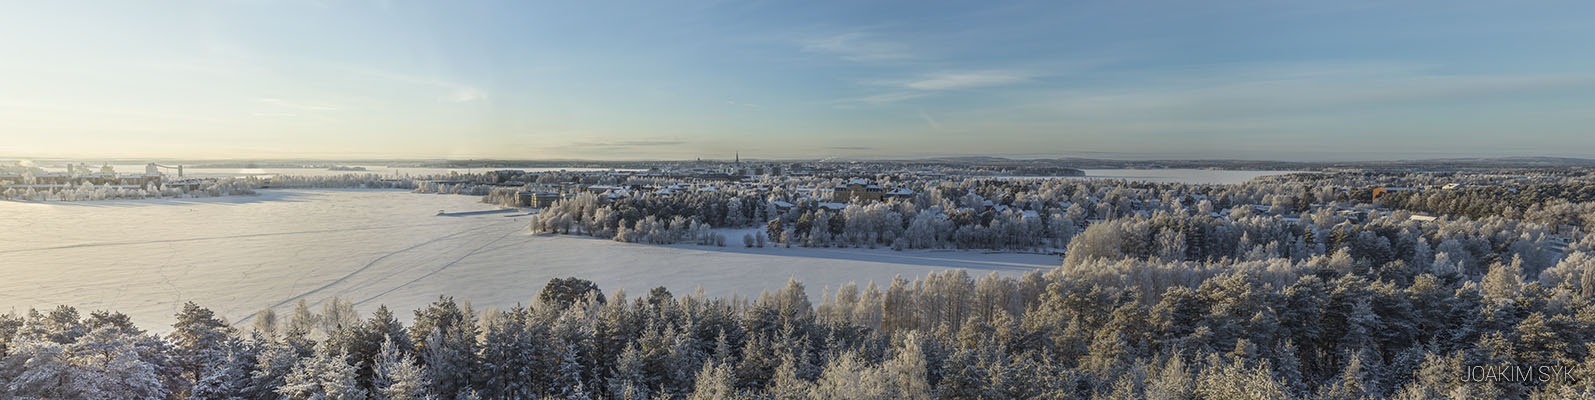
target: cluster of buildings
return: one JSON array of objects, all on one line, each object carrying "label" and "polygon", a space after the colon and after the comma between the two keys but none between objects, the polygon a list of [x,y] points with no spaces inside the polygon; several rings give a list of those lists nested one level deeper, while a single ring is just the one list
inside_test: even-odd
[{"label": "cluster of buildings", "polygon": [[889,191],[882,186],[862,179],[853,179],[846,183],[830,189],[830,197],[832,202],[846,203],[856,201],[881,201],[895,199],[910,199],[916,192],[903,186]]},{"label": "cluster of buildings", "polygon": [[[435,184],[491,185],[508,189],[515,188],[513,204],[520,207],[543,208],[561,199],[585,193],[597,194],[605,202],[646,194],[658,196],[672,196],[687,193],[730,191],[741,193],[768,193],[773,189],[768,177],[776,176],[799,178],[820,176],[879,175],[879,166],[854,163],[789,163],[766,161],[742,162],[739,154],[729,161],[708,161],[702,160],[664,163],[644,170],[560,171],[558,181],[544,178],[557,173],[507,169],[487,172],[486,179],[459,179],[426,181]],[[912,198],[916,192],[905,187],[888,188],[864,179],[852,179],[843,184],[832,187],[789,187],[784,190],[796,194],[799,199],[818,201],[828,208],[843,208],[847,203],[881,201]],[[639,184],[583,184],[582,182],[602,182],[644,182]],[[918,171],[924,174],[933,174],[933,171]],[[786,202],[775,202],[778,208]]]},{"label": "cluster of buildings", "polygon": [[[693,179],[667,184],[585,184],[570,180],[559,182],[539,182],[538,178],[542,173],[511,170],[502,170],[488,173],[493,186],[518,189],[514,195],[514,204],[519,207],[540,208],[546,207],[561,199],[589,193],[599,196],[600,202],[609,202],[644,194],[667,197],[685,194],[726,191],[738,193],[768,194],[778,185],[749,178],[721,180]],[[817,201],[825,208],[842,209],[849,203],[860,202],[889,201],[895,199],[911,199],[917,192],[904,186],[891,189],[864,179],[853,179],[843,184],[832,187],[792,187],[784,190],[800,199]],[[671,172],[607,171],[592,171],[574,172],[575,176],[648,177],[670,178],[679,175],[680,170]],[[778,208],[791,208],[793,204],[783,201],[772,203]],[[466,181],[431,181],[440,184],[453,184],[472,183]]]},{"label": "cluster of buildings", "polygon": [[108,186],[114,188],[137,189],[163,185],[163,178],[158,165],[152,163],[146,166],[144,173],[134,174],[119,174],[108,164],[97,169],[91,168],[83,164],[68,164],[64,172],[49,172],[36,168],[26,168],[19,171],[0,172],[0,188],[33,189],[39,191],[53,191],[89,185],[98,186]]}]

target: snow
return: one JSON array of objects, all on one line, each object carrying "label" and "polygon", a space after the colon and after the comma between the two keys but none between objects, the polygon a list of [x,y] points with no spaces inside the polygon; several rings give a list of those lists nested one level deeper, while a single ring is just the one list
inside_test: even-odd
[{"label": "snow", "polygon": [[743,248],[740,230],[725,231],[728,247],[632,244],[578,236],[535,235],[528,233],[529,213],[498,210],[473,196],[419,194],[380,190],[263,190],[259,196],[68,203],[0,202],[0,252],[0,312],[69,304],[85,312],[104,309],[125,312],[144,328],[164,332],[184,301],[194,301],[238,323],[267,305],[286,313],[300,297],[315,306],[334,296],[351,299],[363,313],[383,303],[403,315],[444,295],[470,300],[478,307],[503,307],[529,303],[550,278],[575,276],[595,281],[607,294],[624,287],[633,297],[659,285],[683,295],[700,286],[710,295],[756,295],[761,291],[779,289],[790,276],[805,282],[811,297],[850,281],[886,285],[895,274],[911,277],[950,268],[964,268],[978,276],[992,271],[1012,275],[1054,267],[1061,261],[1055,256],[1034,254],[870,249]]},{"label": "snow", "polygon": [[[330,170],[326,168],[198,168],[191,166],[184,169],[184,176],[206,178],[255,176],[260,177],[282,175],[305,176],[334,176],[348,174],[378,174],[385,177],[398,176],[420,176],[492,172],[506,169],[469,168],[392,167],[379,165],[350,165],[347,167],[362,167],[363,171]],[[507,170],[533,172],[565,171],[578,172],[600,172],[611,171],[607,168],[587,168],[566,167],[562,168],[520,168]],[[144,171],[145,164],[118,164],[111,166],[117,171]],[[176,169],[163,171],[175,177]],[[618,169],[615,171],[642,171],[634,169]]]},{"label": "snow", "polygon": [[[1159,183],[1215,184],[1237,184],[1244,183],[1258,177],[1295,173],[1300,171],[1211,170],[1203,169],[1172,169],[1084,169],[1085,176],[1075,177],[1063,177],[1071,179],[1122,179],[1132,181],[1143,181]],[[1056,177],[1035,177],[1012,176],[1003,178],[1048,179]]]}]

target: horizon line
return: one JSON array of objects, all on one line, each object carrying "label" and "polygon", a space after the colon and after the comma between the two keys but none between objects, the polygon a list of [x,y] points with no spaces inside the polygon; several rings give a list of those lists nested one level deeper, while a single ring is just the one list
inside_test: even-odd
[{"label": "horizon line", "polygon": [[[1311,160],[1297,160],[1221,157],[1187,158],[1128,157],[1083,157],[1077,156],[1033,157],[1009,155],[945,155],[941,156],[861,157],[827,156],[763,158],[744,158],[743,161],[766,162],[812,162],[871,161],[892,162],[973,159],[991,159],[1011,161],[1072,161],[1143,162],[1245,162],[1299,164],[1419,162],[1428,161],[1502,161],[1551,160],[1595,162],[1595,158],[1549,155],[1467,156],[1463,155],[1430,157],[1426,158],[1402,157],[1376,159],[1330,158]],[[721,161],[730,162],[737,157],[719,158],[650,158],[628,159],[568,158],[436,157],[268,157],[264,158],[232,157],[204,158],[117,156],[113,157],[79,156],[45,156],[23,157],[0,154],[0,161],[67,161],[84,162],[91,160],[108,163],[115,162],[187,161],[200,162],[456,162],[605,162],[609,163]]]}]

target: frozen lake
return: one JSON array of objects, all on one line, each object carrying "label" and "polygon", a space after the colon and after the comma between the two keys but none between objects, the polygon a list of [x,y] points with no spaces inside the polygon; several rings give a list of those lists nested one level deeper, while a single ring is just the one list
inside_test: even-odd
[{"label": "frozen lake", "polygon": [[142,328],[164,332],[183,302],[192,300],[237,323],[268,305],[284,313],[301,297],[313,305],[334,296],[350,299],[365,313],[384,303],[408,320],[409,312],[445,295],[471,300],[478,308],[529,303],[550,278],[574,276],[596,281],[607,295],[623,287],[634,297],[660,285],[680,295],[702,286],[709,295],[749,294],[780,288],[790,276],[804,282],[811,297],[850,281],[885,285],[898,273],[910,278],[949,268],[966,268],[974,277],[994,271],[1014,275],[1059,265],[1059,257],[1033,254],[852,249],[742,248],[739,237],[728,237],[728,247],[629,244],[584,237],[528,234],[526,212],[501,212],[438,216],[439,209],[452,213],[496,210],[473,196],[415,194],[399,191],[351,190],[264,190],[261,195],[184,200],[157,200],[55,203],[0,202],[0,262],[0,312],[72,304],[84,313],[105,308],[130,314]]}]

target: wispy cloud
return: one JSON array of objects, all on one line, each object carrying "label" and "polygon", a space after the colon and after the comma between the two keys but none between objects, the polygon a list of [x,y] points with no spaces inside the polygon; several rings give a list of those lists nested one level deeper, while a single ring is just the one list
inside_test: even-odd
[{"label": "wispy cloud", "polygon": [[876,148],[867,146],[830,146],[825,148],[829,150],[848,151],[871,151],[876,150]]},{"label": "wispy cloud", "polygon": [[1026,81],[1031,77],[1027,74],[1015,71],[993,70],[979,71],[945,72],[933,73],[918,79],[902,83],[902,86],[911,89],[933,91],[952,90],[1007,85]]},{"label": "wispy cloud", "polygon": [[937,120],[931,116],[922,109],[917,110],[917,115],[931,127],[938,130],[942,129],[943,125]]},{"label": "wispy cloud", "polygon": [[803,51],[833,55],[849,61],[862,62],[883,62],[909,60],[917,57],[906,45],[895,42],[884,40],[873,34],[860,31],[856,31],[805,40],[799,42]]},{"label": "wispy cloud", "polygon": [[1034,74],[1013,70],[980,70],[976,71],[953,71],[922,74],[912,79],[865,81],[864,85],[886,88],[890,90],[881,93],[844,99],[836,103],[843,105],[854,105],[858,104],[881,105],[928,97],[943,92],[1010,85],[1027,81],[1033,78]]},{"label": "wispy cloud", "polygon": [[904,91],[889,92],[846,99],[837,102],[838,105],[847,105],[862,104],[877,105],[893,103],[925,97],[931,94],[926,92]]}]

